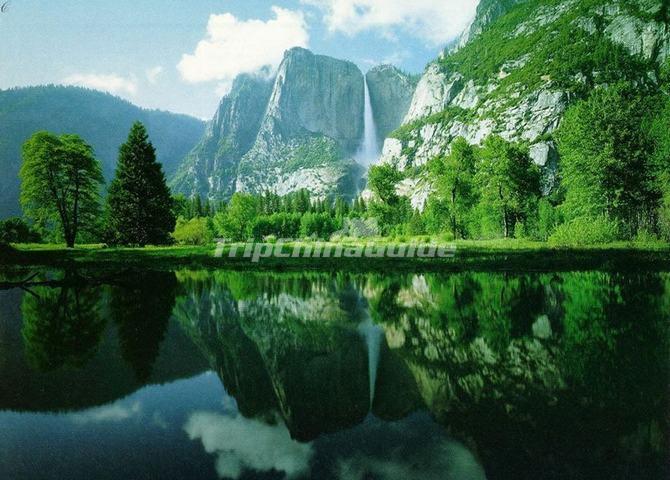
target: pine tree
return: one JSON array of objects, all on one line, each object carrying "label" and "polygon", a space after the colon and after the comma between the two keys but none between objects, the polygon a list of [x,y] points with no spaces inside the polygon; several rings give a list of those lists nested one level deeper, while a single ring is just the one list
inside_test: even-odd
[{"label": "pine tree", "polygon": [[194,197],[193,202],[192,213],[192,217],[197,218],[202,217],[203,215],[203,209],[202,200],[199,194]]},{"label": "pine tree", "polygon": [[120,148],[119,157],[115,177],[110,186],[107,201],[107,217],[110,242],[119,244],[128,245],[167,244],[170,240],[170,234],[175,226],[175,218],[172,209],[172,200],[161,165],[156,161],[155,149],[149,140],[145,127],[137,121],[131,128],[127,141]]}]

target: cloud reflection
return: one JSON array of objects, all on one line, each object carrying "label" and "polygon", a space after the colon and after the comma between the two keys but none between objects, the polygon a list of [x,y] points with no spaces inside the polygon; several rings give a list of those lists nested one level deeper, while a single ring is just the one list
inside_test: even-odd
[{"label": "cloud reflection", "polygon": [[118,402],[108,405],[94,408],[73,414],[70,417],[73,422],[79,424],[83,424],[109,422],[118,422],[123,421],[140,414],[142,409],[140,401],[136,401],[130,405],[124,405]]},{"label": "cloud reflection", "polygon": [[226,478],[238,478],[244,470],[267,471],[275,470],[285,473],[289,479],[307,473],[309,466],[309,461],[313,453],[311,444],[302,444],[292,439],[284,424],[268,425],[259,421],[237,416],[231,417],[208,412],[196,412],[190,416],[184,428],[191,440],[201,439],[205,452],[217,455],[216,468],[219,475]]},{"label": "cloud reflection", "polygon": [[383,458],[362,454],[356,454],[352,457],[340,460],[337,465],[335,478],[342,480],[363,480],[369,478],[377,478],[387,480],[443,480],[447,479],[464,480],[486,480],[484,471],[470,451],[458,443],[445,439],[429,447],[418,450],[406,445],[388,451],[388,457]]}]

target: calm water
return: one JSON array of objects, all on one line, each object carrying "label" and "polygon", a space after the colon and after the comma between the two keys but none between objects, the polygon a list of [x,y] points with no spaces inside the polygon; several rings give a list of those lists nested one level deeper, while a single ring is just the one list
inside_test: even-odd
[{"label": "calm water", "polygon": [[0,291],[0,478],[4,480],[57,479],[273,479],[278,478],[353,479],[665,479],[669,476],[670,274],[589,272],[521,275],[490,273],[427,275],[265,274],[195,271],[137,273],[108,285],[77,287],[66,277],[66,286]]}]

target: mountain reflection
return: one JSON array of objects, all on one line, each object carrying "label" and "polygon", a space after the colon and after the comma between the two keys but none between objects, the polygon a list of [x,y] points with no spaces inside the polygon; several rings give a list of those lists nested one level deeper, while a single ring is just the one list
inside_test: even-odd
[{"label": "mountain reflection", "polygon": [[[175,317],[195,339],[244,416],[273,424],[278,413],[293,439],[309,442],[326,433],[349,431],[369,416],[395,422],[418,410],[427,409],[438,423],[475,450],[491,478],[562,478],[575,469],[593,478],[626,478],[631,470],[640,473],[639,478],[653,478],[665,469],[667,439],[669,276],[656,273],[621,274],[597,272],[520,275],[481,273],[400,276],[378,275],[318,275],[181,272],[177,274],[185,294],[178,299]],[[371,351],[359,331],[360,323],[368,314],[383,331],[379,362],[371,384],[368,360]]]},{"label": "mountain reflection", "polygon": [[123,277],[108,285],[40,287],[30,293],[0,292],[7,301],[0,308],[0,362],[4,375],[0,383],[0,409],[43,411],[80,410],[110,404],[147,384],[159,384],[210,370],[215,372],[235,406],[182,411],[182,434],[215,457],[218,476],[254,478],[253,473],[281,472],[288,478],[622,478],[664,478],[667,473],[670,297],[670,274],[650,272],[625,273],[585,272],[539,274],[473,273],[412,275],[289,273],[284,274],[185,270],[177,272],[148,272]]}]

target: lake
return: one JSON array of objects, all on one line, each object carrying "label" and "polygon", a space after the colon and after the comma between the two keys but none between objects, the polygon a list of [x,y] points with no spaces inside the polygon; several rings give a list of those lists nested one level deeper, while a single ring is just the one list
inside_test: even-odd
[{"label": "lake", "polygon": [[670,272],[453,273],[433,274],[266,273],[182,270],[131,273],[96,282],[83,282],[72,274],[58,274],[50,285],[0,291],[0,476],[3,480],[98,479],[485,479],[664,479],[669,477],[670,367]]}]

